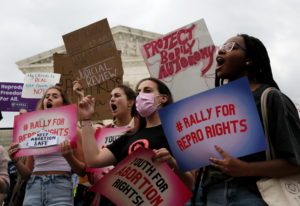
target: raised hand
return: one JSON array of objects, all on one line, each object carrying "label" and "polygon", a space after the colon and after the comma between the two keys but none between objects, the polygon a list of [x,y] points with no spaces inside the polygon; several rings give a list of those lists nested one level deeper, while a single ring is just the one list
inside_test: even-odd
[{"label": "raised hand", "polygon": [[76,95],[77,96],[78,96],[80,100],[84,97],[84,90],[82,86],[79,82],[80,81],[77,80],[73,81],[73,91]]},{"label": "raised hand", "polygon": [[94,112],[95,102],[95,98],[94,98],[90,95],[89,95],[85,97],[79,102],[79,109],[78,107],[79,115],[80,120],[84,120],[91,119],[92,116]]},{"label": "raised hand", "polygon": [[220,154],[224,159],[210,158],[209,159],[211,162],[211,166],[212,166],[219,169],[224,173],[231,176],[236,177],[243,176],[247,176],[247,173],[249,169],[249,163],[246,162],[235,158],[230,157],[226,152],[224,152],[222,148],[216,145],[215,144],[215,148]]}]

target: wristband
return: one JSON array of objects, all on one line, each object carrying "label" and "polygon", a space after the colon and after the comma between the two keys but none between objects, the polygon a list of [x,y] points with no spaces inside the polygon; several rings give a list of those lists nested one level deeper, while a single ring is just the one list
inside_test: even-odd
[{"label": "wristband", "polygon": [[88,126],[92,126],[92,122],[89,118],[89,120],[86,120],[80,121],[80,128],[82,128]]}]

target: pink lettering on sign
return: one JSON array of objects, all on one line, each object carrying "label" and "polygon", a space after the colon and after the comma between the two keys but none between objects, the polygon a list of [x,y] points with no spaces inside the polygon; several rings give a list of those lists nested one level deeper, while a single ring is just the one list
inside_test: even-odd
[{"label": "pink lettering on sign", "polygon": [[[181,71],[183,71],[190,67],[203,63],[204,66],[201,69],[200,77],[203,77],[208,71],[211,67],[213,63],[213,58],[215,50],[215,46],[211,45],[200,49],[200,42],[196,39],[194,34],[196,26],[194,23],[190,27],[181,29],[171,33],[166,36],[143,45],[143,50],[144,48],[146,58],[148,59],[156,55],[160,55],[160,64],[158,76],[158,79],[163,79],[172,76]],[[199,49],[196,49],[198,45]]]}]

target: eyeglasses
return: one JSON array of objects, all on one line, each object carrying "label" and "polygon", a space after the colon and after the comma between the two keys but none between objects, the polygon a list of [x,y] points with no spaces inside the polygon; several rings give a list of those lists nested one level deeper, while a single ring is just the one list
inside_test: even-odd
[{"label": "eyeglasses", "polygon": [[235,45],[236,45],[242,49],[242,50],[246,51],[247,49],[243,46],[236,42],[229,42],[224,44],[220,47],[219,51],[221,50],[225,50],[227,53],[232,51]]}]

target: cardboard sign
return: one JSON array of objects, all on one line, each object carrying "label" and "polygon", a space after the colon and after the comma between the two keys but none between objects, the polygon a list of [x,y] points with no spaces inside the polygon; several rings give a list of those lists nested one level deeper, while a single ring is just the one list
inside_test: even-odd
[{"label": "cardboard sign", "polygon": [[73,71],[73,76],[74,80],[80,80],[80,82],[85,89],[85,94],[89,94],[96,98],[95,113],[92,118],[94,120],[110,119],[112,117],[110,109],[108,104],[111,90],[118,85],[123,83],[123,71],[121,59],[121,53],[116,48],[107,20],[105,19],[65,35],[63,37],[66,49],[74,66],[72,69]]},{"label": "cardboard sign", "polygon": [[87,26],[67,34],[63,35],[64,44],[65,44],[67,52],[71,56],[96,47],[100,45],[106,45],[106,43],[113,43],[111,46],[112,51],[115,52],[116,48],[115,44],[114,44],[113,38],[107,19],[102,19],[104,20],[99,21]]},{"label": "cardboard sign", "polygon": [[72,60],[77,70],[76,79],[81,81],[82,85],[86,88],[100,84],[107,80],[114,78],[123,76],[123,71],[120,52],[116,48],[109,25],[106,19],[100,21],[65,35],[63,37],[66,49]]},{"label": "cardboard sign", "polygon": [[248,82],[247,78],[243,78],[222,86],[190,97],[168,106],[159,110],[159,115],[161,119],[164,131],[167,137],[171,149],[182,171],[186,171],[202,167],[210,164],[209,157],[222,158],[219,153],[215,150],[214,145],[218,145],[231,156],[236,158],[265,150],[266,144],[263,130],[254,100]]},{"label": "cardboard sign", "polygon": [[22,97],[25,98],[42,98],[43,95],[46,90],[50,87],[55,86],[55,84],[59,83],[60,77],[61,76],[60,74],[52,73],[26,73],[24,83],[22,94]]},{"label": "cardboard sign", "polygon": [[[85,95],[89,94],[96,98],[95,111],[92,118],[94,120],[112,119],[112,115],[109,107],[110,91],[118,85],[122,84],[122,77],[116,77],[95,86],[86,88],[84,90]],[[69,55],[65,54],[53,54],[54,65],[54,69],[55,73],[58,73],[62,74],[60,82],[64,90],[69,96],[72,100],[73,104],[78,102],[77,96],[73,92],[73,81],[77,79],[73,73],[76,73],[77,69],[74,69],[74,65]]]},{"label": "cardboard sign", "polygon": [[154,164],[151,159],[155,153],[148,149],[141,149],[134,152],[118,164],[111,172],[106,175],[91,188],[91,190],[104,195],[117,205],[127,206],[136,205],[154,205],[159,206],[182,205],[193,195],[177,176],[165,163],[161,164]]},{"label": "cardboard sign", "polygon": [[121,58],[120,56],[116,54],[117,55],[102,60],[92,65],[82,68],[78,70],[77,79],[78,80],[80,80],[85,88],[88,87],[94,86],[102,83],[113,78],[120,77],[118,76],[123,76],[123,72]]},{"label": "cardboard sign", "polygon": [[21,109],[26,109],[28,112],[36,110],[36,106],[39,100],[40,99],[29,99],[23,98],[21,97],[23,88],[23,83],[18,83],[0,82],[0,110],[3,111],[18,111]]},{"label": "cardboard sign", "polygon": [[[73,104],[73,105],[64,106],[45,110],[41,110],[23,114],[15,116],[14,120],[13,141],[15,143],[19,143],[21,146],[21,148],[30,148],[30,142],[41,141],[47,140],[51,135],[58,137],[58,143],[62,142],[68,138],[71,142],[71,146],[76,148],[76,136],[77,132],[76,128],[77,118],[77,105]],[[56,143],[56,146],[48,146],[44,148],[26,149],[21,149],[16,153],[16,157],[24,156],[37,155],[45,154],[60,151],[60,147]],[[49,132],[49,136],[45,134]]]},{"label": "cardboard sign", "polygon": [[163,81],[170,89],[173,95],[175,101],[179,100],[198,93],[214,87],[215,62],[216,48],[214,44],[203,19],[200,20],[169,33],[156,40],[145,44],[140,47],[142,55],[148,68],[150,75]]}]

